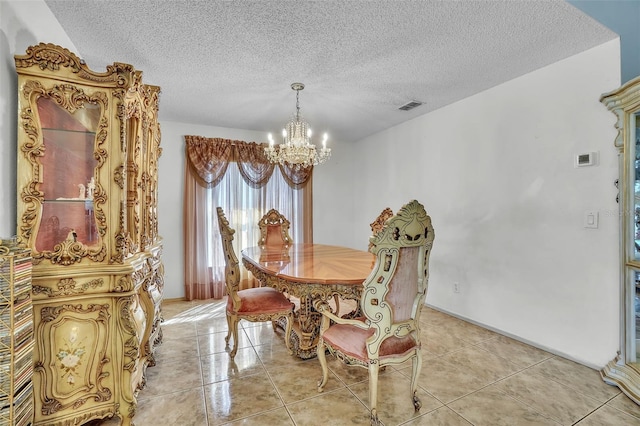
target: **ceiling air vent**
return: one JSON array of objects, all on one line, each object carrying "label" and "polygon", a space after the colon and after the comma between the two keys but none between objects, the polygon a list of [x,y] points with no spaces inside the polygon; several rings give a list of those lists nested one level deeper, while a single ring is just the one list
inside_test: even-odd
[{"label": "ceiling air vent", "polygon": [[408,103],[400,107],[399,106],[399,110],[408,111],[422,105],[422,102],[416,101],[412,101]]}]

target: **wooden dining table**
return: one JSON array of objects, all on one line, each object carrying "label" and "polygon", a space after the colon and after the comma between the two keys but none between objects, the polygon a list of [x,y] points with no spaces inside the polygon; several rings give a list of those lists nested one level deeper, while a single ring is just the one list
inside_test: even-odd
[{"label": "wooden dining table", "polygon": [[249,247],[241,251],[243,264],[262,284],[299,298],[301,306],[296,310],[291,340],[291,346],[295,355],[303,359],[315,357],[320,330],[321,314],[314,309],[313,304],[315,300],[348,299],[358,302],[363,288],[362,284],[372,270],[375,258],[372,253],[345,247],[317,244],[294,244],[287,246]]}]

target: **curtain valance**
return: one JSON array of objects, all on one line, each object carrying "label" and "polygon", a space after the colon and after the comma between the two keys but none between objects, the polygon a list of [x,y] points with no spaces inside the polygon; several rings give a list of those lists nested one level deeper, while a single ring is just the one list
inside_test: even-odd
[{"label": "curtain valance", "polygon": [[[185,139],[186,143],[186,155],[189,171],[200,185],[209,188],[218,185],[225,173],[230,162],[237,163],[241,175],[246,183],[252,187],[257,188],[264,186],[273,173],[275,165],[269,162],[263,150],[268,144],[218,138],[207,138],[199,136],[186,135]],[[286,182],[293,188],[303,188],[312,176],[313,166],[298,170],[286,165],[278,165]]]}]

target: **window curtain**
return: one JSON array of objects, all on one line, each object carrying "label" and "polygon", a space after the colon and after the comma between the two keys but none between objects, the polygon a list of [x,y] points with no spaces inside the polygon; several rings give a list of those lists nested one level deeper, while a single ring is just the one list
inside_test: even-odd
[{"label": "window curtain", "polygon": [[[294,242],[312,242],[312,202],[311,191],[312,167],[296,170],[285,165],[274,165],[269,162],[264,153],[265,144],[217,138],[206,138],[198,136],[185,136],[186,154],[184,212],[184,260],[185,296],[187,300],[199,299],[222,298],[226,293],[223,255],[216,214],[216,207],[222,207],[232,228],[236,230],[234,237],[234,248],[240,263],[242,249],[256,244],[259,238],[258,220],[271,208],[276,208],[291,221],[291,235]],[[247,288],[258,285],[241,263],[241,288]]]}]

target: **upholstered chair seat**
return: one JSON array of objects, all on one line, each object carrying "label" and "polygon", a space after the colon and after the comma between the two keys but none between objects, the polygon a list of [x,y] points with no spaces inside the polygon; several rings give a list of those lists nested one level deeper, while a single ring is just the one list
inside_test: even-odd
[{"label": "upholstered chair seat", "polygon": [[[348,324],[335,324],[326,331],[323,335],[324,342],[329,345],[337,351],[348,356],[356,359],[363,363],[367,364],[370,360],[366,347],[367,341],[374,333],[372,328],[364,329]],[[410,352],[419,348],[419,344],[411,335],[400,338],[393,336],[383,341],[378,354],[378,358],[382,361],[388,357],[403,357]]]},{"label": "upholstered chair seat", "polygon": [[232,313],[239,314],[246,314],[259,313],[270,314],[292,309],[292,303],[284,297],[282,293],[275,289],[270,287],[259,287],[241,290],[236,293],[240,300],[239,308],[235,311],[232,297],[228,299],[227,310]]}]

